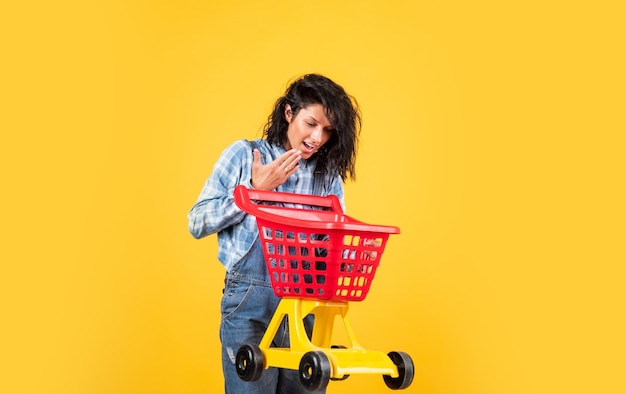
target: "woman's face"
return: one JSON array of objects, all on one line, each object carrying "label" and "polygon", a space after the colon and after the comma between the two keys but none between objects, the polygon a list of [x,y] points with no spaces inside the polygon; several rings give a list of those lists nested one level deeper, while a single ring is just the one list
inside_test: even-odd
[{"label": "woman's face", "polygon": [[289,124],[287,132],[287,141],[285,145],[285,149],[289,150],[293,148],[302,151],[301,158],[308,159],[330,139],[334,130],[331,124],[325,115],[323,106],[320,104],[311,104],[301,109],[294,118],[290,105],[287,104],[285,110],[285,117]]}]

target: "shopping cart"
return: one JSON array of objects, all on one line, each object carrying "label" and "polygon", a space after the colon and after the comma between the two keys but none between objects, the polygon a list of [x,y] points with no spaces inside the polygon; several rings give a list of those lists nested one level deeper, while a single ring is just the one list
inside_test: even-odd
[{"label": "shopping cart", "polygon": [[[338,198],[333,195],[326,197],[248,189],[240,184],[234,191],[235,202],[243,211],[255,216],[273,291],[281,300],[260,343],[243,345],[237,352],[235,365],[239,377],[245,381],[258,380],[265,368],[274,367],[298,370],[301,383],[308,391],[323,391],[331,380],[342,380],[353,374],[381,374],[387,386],[395,390],[408,388],[414,377],[414,362],[407,353],[395,351],[389,353],[367,350],[359,345],[347,318],[349,301],[362,301],[367,295],[389,236],[400,232],[397,227],[365,224],[344,214]],[[281,348],[270,346],[282,322],[286,317],[288,323],[290,348]],[[351,347],[331,345],[334,324],[341,321]],[[304,327],[304,318],[310,314],[314,315],[314,327],[310,338]]]}]

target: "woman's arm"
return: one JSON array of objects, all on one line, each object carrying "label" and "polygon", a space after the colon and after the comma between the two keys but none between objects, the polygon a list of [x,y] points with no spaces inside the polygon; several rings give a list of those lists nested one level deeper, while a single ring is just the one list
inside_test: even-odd
[{"label": "woman's arm", "polygon": [[331,179],[330,184],[328,191],[328,194],[336,195],[340,201],[343,211],[346,212],[345,200],[344,191],[344,186],[343,179],[338,175]]},{"label": "woman's arm", "polygon": [[249,187],[250,171],[250,147],[243,141],[237,141],[224,150],[216,163],[210,176],[204,186],[197,201],[188,213],[188,228],[193,237],[198,239],[217,232],[241,222],[247,214],[237,207],[234,201],[233,190],[239,184],[243,184]]}]

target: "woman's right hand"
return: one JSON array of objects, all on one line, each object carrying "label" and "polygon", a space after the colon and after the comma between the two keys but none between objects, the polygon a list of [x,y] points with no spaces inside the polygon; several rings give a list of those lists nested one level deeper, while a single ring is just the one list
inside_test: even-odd
[{"label": "woman's right hand", "polygon": [[301,158],[301,151],[294,149],[289,150],[275,160],[267,164],[262,164],[260,151],[254,148],[253,155],[252,173],[251,184],[253,188],[263,190],[272,190],[283,184],[285,181],[299,169],[299,162]]}]

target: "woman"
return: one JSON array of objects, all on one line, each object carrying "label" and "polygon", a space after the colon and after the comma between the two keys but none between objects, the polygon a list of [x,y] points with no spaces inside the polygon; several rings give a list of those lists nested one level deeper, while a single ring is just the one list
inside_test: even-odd
[{"label": "woman", "polygon": [[[239,379],[234,365],[236,352],[243,344],[259,344],[279,302],[272,289],[259,241],[255,218],[239,209],[234,202],[233,191],[238,184],[251,188],[303,194],[336,195],[344,207],[344,181],[355,178],[355,163],[361,119],[357,101],[339,85],[322,75],[308,74],[299,78],[289,85],[284,95],[278,99],[264,129],[263,138],[250,142],[244,140],[236,141],[222,152],[196,203],[188,214],[189,231],[197,239],[214,233],[218,233],[218,258],[226,269],[225,287],[221,305],[222,317],[220,334],[226,394],[257,393],[296,393],[305,392],[299,381],[297,371],[270,368],[264,372],[258,381],[248,382]],[[275,346],[289,347],[287,330],[284,326],[276,336]],[[311,330],[311,322],[307,320],[307,329]]]}]

